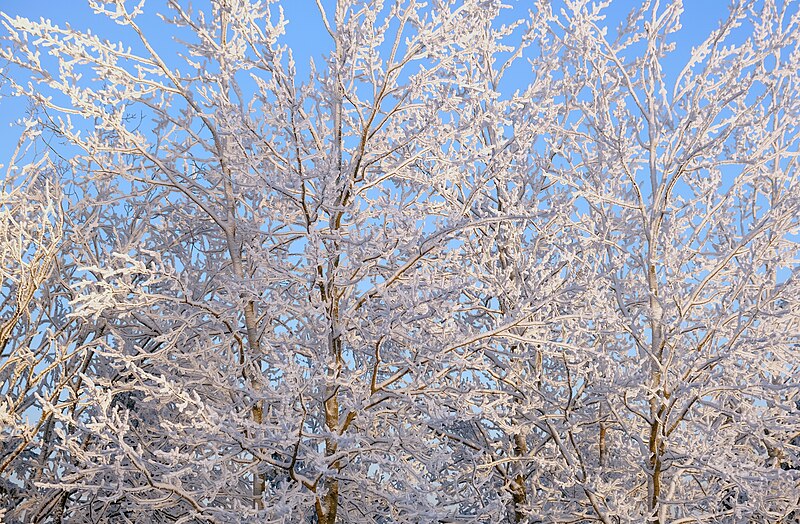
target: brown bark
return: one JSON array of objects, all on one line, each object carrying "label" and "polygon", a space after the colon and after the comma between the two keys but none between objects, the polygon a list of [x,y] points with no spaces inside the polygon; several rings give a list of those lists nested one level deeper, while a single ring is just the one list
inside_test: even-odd
[{"label": "brown bark", "polygon": [[607,427],[603,417],[602,404],[601,402],[598,406],[599,434],[599,464],[601,468],[605,467],[607,460],[607,444],[606,440],[607,436]]},{"label": "brown bark", "polygon": [[[336,520],[338,506],[339,492],[339,481],[334,478],[325,481],[322,487],[325,493],[317,497],[316,502],[316,511],[319,524],[334,524]],[[325,419],[328,430],[335,434],[338,434],[339,418],[339,405],[335,388],[330,388],[326,393],[327,399],[324,404],[325,412]],[[332,437],[326,440],[326,456],[332,456],[337,452],[338,446],[336,442]],[[337,460],[332,463],[331,468],[337,472],[341,465],[339,461]]]},{"label": "brown bark", "polygon": [[[522,523],[525,517],[524,507],[527,503],[527,495],[525,483],[525,478],[522,471],[518,471],[511,483],[511,487],[514,515],[514,523]],[[527,443],[523,435],[517,434],[514,437],[514,452],[517,457],[524,457],[527,453]]]}]

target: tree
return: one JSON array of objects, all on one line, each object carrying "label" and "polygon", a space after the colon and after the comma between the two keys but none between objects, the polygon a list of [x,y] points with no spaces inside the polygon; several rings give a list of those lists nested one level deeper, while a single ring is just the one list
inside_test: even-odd
[{"label": "tree", "polygon": [[[671,66],[682,5],[645,2],[615,32],[605,28],[610,4],[537,2],[530,13],[497,1],[317,1],[316,8],[330,39],[330,52],[302,78],[283,37],[287,25],[278,1],[218,0],[196,7],[170,0],[161,4],[88,1],[97,16],[118,24],[120,43],[49,21],[3,16],[7,87],[32,107],[22,145],[49,151],[15,158],[2,201],[4,277],[2,380],[9,398],[3,414],[2,499],[10,522],[605,522],[788,522],[800,499],[797,465],[798,228],[798,6],[766,0],[735,3],[728,19],[695,50],[679,73]],[[20,424],[25,412],[41,421],[30,428]],[[156,36],[174,34],[171,46]]]},{"label": "tree", "polygon": [[[661,69],[671,49],[667,37],[679,29],[679,3],[629,19],[633,29],[610,42],[597,28],[597,18],[574,16],[566,44],[582,58],[569,97],[575,101],[574,116],[564,130],[560,155],[564,168],[556,175],[586,198],[586,241],[598,245],[595,317],[586,334],[601,356],[591,388],[612,421],[603,430],[606,439],[616,439],[614,460],[597,472],[609,487],[641,470],[642,486],[635,489],[647,498],[641,509],[614,510],[632,519],[646,516],[655,522],[691,521],[716,518],[757,521],[785,518],[797,502],[796,481],[768,464],[765,455],[771,445],[764,432],[773,424],[798,424],[790,407],[796,395],[797,358],[796,295],[798,205],[796,95],[798,79],[794,65],[798,15],[787,6],[768,2],[760,5],[734,4],[729,18],[694,51],[691,60],[670,83]],[[733,44],[735,30],[745,27],[748,38]],[[637,45],[646,45],[645,53],[625,61]],[[738,493],[738,502],[725,502],[732,492]]]},{"label": "tree", "polygon": [[44,497],[58,497],[42,490],[36,483],[47,481],[57,468],[63,468],[70,460],[62,451],[55,435],[57,431],[56,412],[63,411],[73,416],[80,415],[78,392],[92,357],[92,349],[102,329],[98,324],[70,317],[69,301],[76,297],[70,286],[79,279],[71,251],[65,244],[65,238],[73,229],[72,219],[81,216],[76,206],[67,213],[62,207],[63,196],[58,164],[30,150],[30,137],[36,135],[34,121],[28,120],[20,143],[6,169],[6,178],[0,193],[0,266],[2,270],[2,301],[0,323],[0,384],[4,400],[0,408],[0,433],[2,437],[2,449],[0,494],[4,503],[0,511],[13,510],[6,518],[14,518],[15,513],[29,511]]}]

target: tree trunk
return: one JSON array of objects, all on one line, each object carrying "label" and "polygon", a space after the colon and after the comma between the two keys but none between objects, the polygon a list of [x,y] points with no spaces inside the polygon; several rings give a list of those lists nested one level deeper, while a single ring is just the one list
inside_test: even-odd
[{"label": "tree trunk", "polygon": [[[525,478],[522,471],[522,467],[518,467],[518,472],[514,477],[511,484],[511,488],[514,516],[514,522],[519,523],[523,522],[525,518],[524,506],[527,504],[527,496],[525,482]],[[524,436],[517,433],[514,437],[514,452],[517,457],[523,457],[528,453],[527,444]]]}]

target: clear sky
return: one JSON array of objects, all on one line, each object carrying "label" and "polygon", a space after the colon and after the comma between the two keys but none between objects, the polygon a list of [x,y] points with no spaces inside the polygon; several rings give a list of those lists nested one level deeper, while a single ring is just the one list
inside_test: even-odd
[{"label": "clear sky", "polygon": [[[301,55],[309,56],[318,54],[328,46],[328,37],[321,23],[316,6],[315,0],[283,0],[277,3],[281,5],[290,23],[287,29],[286,42]],[[59,23],[66,21],[76,28],[92,28],[97,25],[99,17],[93,16],[84,0],[0,0],[0,10],[12,16],[17,15],[33,18],[45,17]],[[686,40],[695,43],[717,25],[718,21],[727,14],[729,0],[684,0],[683,26]],[[613,16],[622,16],[642,2],[635,0],[615,0],[608,12]],[[525,8],[526,4],[532,4],[531,0],[506,0],[506,3]],[[164,3],[160,0],[154,1],[150,0],[146,5],[155,7]],[[332,3],[333,0],[327,0],[323,3]],[[198,5],[206,2],[193,2]],[[661,3],[666,3],[670,0],[665,0]]]},{"label": "clear sky", "polygon": [[[120,27],[99,16],[93,15],[85,0],[0,0],[0,11],[12,16],[20,15],[34,19],[42,18],[49,19],[55,24],[62,25],[68,22],[73,28],[88,29],[104,38],[128,41],[131,35],[120,35]],[[289,22],[284,40],[293,50],[299,73],[303,73],[310,57],[322,57],[331,47],[330,37],[324,30],[315,0],[283,0],[279,2]],[[673,64],[684,64],[692,46],[698,44],[727,14],[729,0],[684,0],[683,29],[680,34]],[[9,124],[24,115],[25,104],[19,100],[0,98],[0,164],[6,163],[20,132]],[[635,0],[616,0],[608,11],[609,24],[612,28],[633,8],[641,4]],[[163,51],[170,49],[172,35],[162,30],[149,32],[157,47]],[[152,13],[166,3],[162,0],[149,0],[145,7],[146,15],[142,24],[157,22]],[[533,2],[529,0],[505,0],[507,4],[524,9]],[[193,3],[199,5],[207,4],[207,0]],[[324,4],[332,4],[334,0],[324,0]],[[0,93],[7,91],[0,86]]]},{"label": "clear sky", "polygon": [[[282,7],[289,22],[287,29],[286,42],[296,53],[299,63],[303,57],[322,55],[329,45],[329,37],[324,30],[316,6],[315,0],[283,0],[278,2]],[[55,23],[69,22],[75,28],[95,28],[98,24],[99,17],[93,15],[84,0],[0,0],[0,10],[12,16],[17,15],[33,18],[49,18]],[[703,36],[707,35],[727,13],[729,0],[684,0],[683,31],[687,49],[701,40]],[[615,0],[609,10],[609,16],[623,17],[628,11],[642,3],[636,0]],[[506,3],[525,8],[527,4],[532,4],[531,0],[506,0]],[[165,3],[160,0],[150,1],[145,5],[154,8]],[[323,3],[332,3],[333,0],[327,0]],[[198,5],[206,2],[193,2]]]}]

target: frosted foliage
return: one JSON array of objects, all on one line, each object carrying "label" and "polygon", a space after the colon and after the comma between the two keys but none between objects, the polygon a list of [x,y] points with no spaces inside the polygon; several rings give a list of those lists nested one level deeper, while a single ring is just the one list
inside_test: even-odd
[{"label": "frosted foliage", "polygon": [[646,1],[617,26],[618,6],[585,0],[518,2],[494,0],[349,0],[306,2],[328,35],[309,63],[295,63],[281,1],[215,0],[208,2],[88,0],[99,24],[91,32],[62,22],[1,16],[4,103],[29,104],[19,145],[5,167],[0,201],[0,520],[10,523],[660,523],[791,523],[800,520],[800,171],[800,17],[796,1],[735,1],[726,21],[692,50],[680,50],[682,3]]}]

